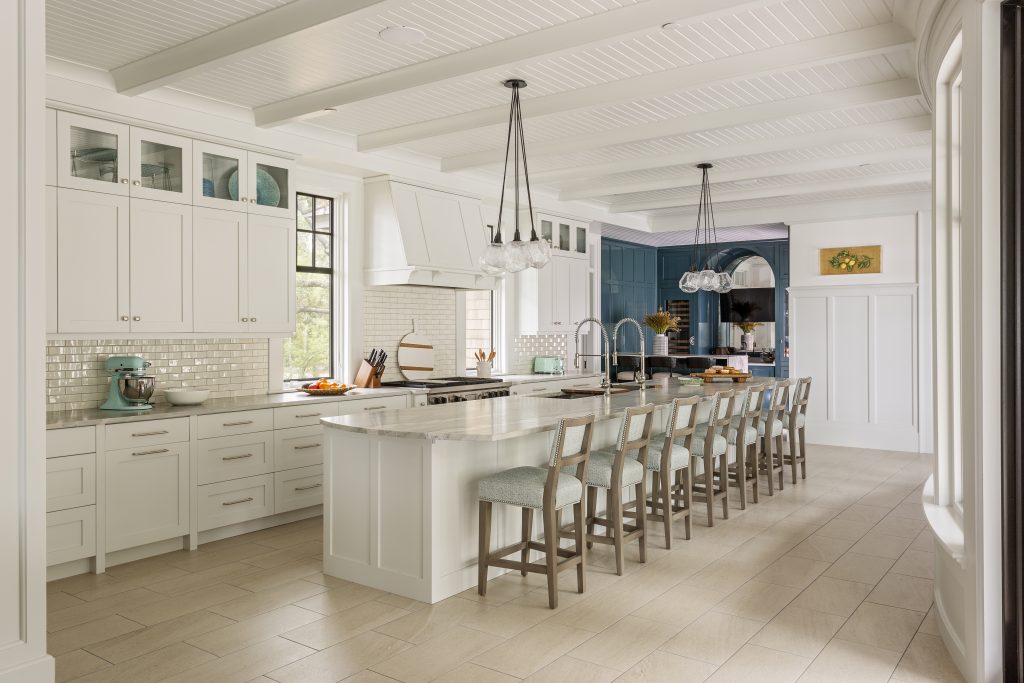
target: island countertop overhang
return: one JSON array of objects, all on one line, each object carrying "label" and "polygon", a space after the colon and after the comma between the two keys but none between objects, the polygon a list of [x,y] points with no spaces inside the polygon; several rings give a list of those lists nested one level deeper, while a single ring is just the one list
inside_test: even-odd
[{"label": "island countertop overhang", "polygon": [[[723,391],[742,388],[742,384],[716,382],[701,386],[674,384],[669,386],[661,385],[614,395],[567,399],[544,397],[505,397],[460,403],[378,411],[374,413],[323,418],[322,423],[329,428],[368,435],[431,440],[500,441],[556,429],[561,418],[594,414],[598,422],[620,417],[627,408],[647,404],[668,405],[674,398],[709,395]],[[761,384],[765,381],[754,378],[747,384]]]}]

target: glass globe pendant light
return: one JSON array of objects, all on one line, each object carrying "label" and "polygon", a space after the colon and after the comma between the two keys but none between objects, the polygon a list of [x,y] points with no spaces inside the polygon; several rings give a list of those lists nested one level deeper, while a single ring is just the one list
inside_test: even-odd
[{"label": "glass globe pendant light", "polygon": [[[734,285],[731,275],[726,272],[719,272],[710,267],[710,260],[716,257],[717,238],[710,191],[709,172],[713,165],[705,162],[697,165],[702,172],[702,180],[695,231],[695,264],[705,263],[704,268],[698,271],[696,265],[681,276],[678,285],[681,291],[691,294],[700,291],[723,293],[730,292]],[[701,240],[703,235],[703,245]]]},{"label": "glass globe pendant light", "polygon": [[[513,90],[510,111],[502,185],[499,206],[498,229],[480,260],[481,270],[488,274],[497,274],[501,272],[515,273],[530,268],[540,268],[547,264],[551,257],[550,244],[538,236],[534,224],[534,216],[526,156],[519,90],[527,85],[522,79],[509,79],[504,82],[504,86]],[[513,177],[514,198],[510,208],[513,212],[514,232],[512,241],[505,244],[501,242],[501,227],[503,219],[505,195],[511,165]],[[526,207],[530,220],[531,236],[528,242],[521,239],[520,221],[523,210],[520,205],[521,190],[520,177],[520,161],[522,165],[522,177],[527,203]]]}]

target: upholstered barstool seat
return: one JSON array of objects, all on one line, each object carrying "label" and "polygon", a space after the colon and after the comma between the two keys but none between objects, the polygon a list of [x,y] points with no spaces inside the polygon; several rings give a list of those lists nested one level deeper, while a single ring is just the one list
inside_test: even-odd
[{"label": "upholstered barstool seat", "polygon": [[[805,427],[806,417],[805,413],[801,412],[795,412],[795,423],[797,428],[801,428]],[[784,419],[785,424],[789,425],[792,419],[793,419],[793,415],[792,411],[786,411]]]},{"label": "upholstered barstool seat", "polygon": [[[771,427],[770,438],[778,437],[782,434],[784,421],[777,419],[770,419]],[[765,436],[767,430],[768,418],[758,420],[757,431],[759,436]]]},{"label": "upholstered barstool seat", "polygon": [[[591,453],[587,471],[587,485],[606,489],[611,488],[616,451],[602,449]],[[644,478],[644,467],[635,459],[628,456],[624,458],[622,476],[622,486],[636,485]]]},{"label": "upholstered barstool seat", "polygon": [[[539,467],[523,466],[500,472],[481,479],[478,484],[479,499],[492,502],[542,510],[544,490],[548,474],[548,467]],[[555,497],[555,508],[560,509],[580,502],[583,494],[583,483],[571,474],[562,471],[557,479]]]},{"label": "upholstered barstool seat", "polygon": [[[672,443],[670,446],[670,455],[669,470],[675,470],[686,467],[689,465],[691,455],[689,449],[680,444]],[[662,466],[662,462],[660,457],[648,457],[647,470],[656,472],[660,471]],[[651,436],[652,443],[663,443],[666,437],[666,433],[660,433]]]},{"label": "upholstered barstool seat", "polygon": [[[735,446],[740,426],[744,416],[740,415],[732,418],[728,431],[727,438],[728,444]],[[756,442],[757,436],[759,436],[758,430],[751,424],[747,423],[744,427],[744,437],[741,443],[748,445]]]},{"label": "upholstered barstool seat", "polygon": [[[703,455],[705,447],[705,440],[708,430],[707,425],[701,425],[697,427],[691,443],[691,450],[696,455]],[[720,434],[715,434],[712,443],[712,455],[716,456],[725,454],[728,447],[728,442],[726,438]]]}]

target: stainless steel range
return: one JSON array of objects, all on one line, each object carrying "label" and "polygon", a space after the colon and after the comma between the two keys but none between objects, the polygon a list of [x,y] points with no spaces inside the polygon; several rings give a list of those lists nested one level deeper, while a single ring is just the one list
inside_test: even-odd
[{"label": "stainless steel range", "polygon": [[500,378],[453,377],[425,380],[411,380],[382,382],[381,387],[393,387],[427,389],[427,405],[451,403],[468,401],[506,396],[510,395],[509,389]]}]

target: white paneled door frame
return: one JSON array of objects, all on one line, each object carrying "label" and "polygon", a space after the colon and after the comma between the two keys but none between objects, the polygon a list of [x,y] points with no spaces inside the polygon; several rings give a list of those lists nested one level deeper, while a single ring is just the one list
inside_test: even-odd
[{"label": "white paneled door frame", "polygon": [[815,443],[852,447],[915,451],[920,448],[918,289],[916,284],[844,286],[790,287],[791,351],[791,376],[796,377],[811,376],[813,380],[812,402],[823,402],[810,408],[808,418],[808,439]]}]

